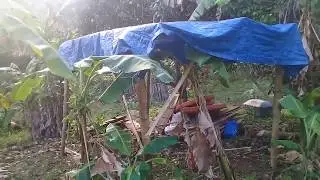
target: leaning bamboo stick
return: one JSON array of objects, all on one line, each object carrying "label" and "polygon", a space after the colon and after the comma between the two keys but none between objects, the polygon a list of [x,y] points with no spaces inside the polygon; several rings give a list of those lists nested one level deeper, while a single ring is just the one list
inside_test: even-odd
[{"label": "leaning bamboo stick", "polygon": [[[146,134],[146,135],[150,136],[151,134],[154,130],[162,118],[165,113],[172,103],[172,100],[176,97],[179,90],[189,75],[191,71],[192,67],[192,65],[189,65],[186,69],[186,70],[183,75],[179,81],[171,94],[167,100],[165,104],[162,108],[160,112],[156,118],[155,119],[155,120],[150,127]],[[165,123],[167,122],[163,122],[161,123]]]},{"label": "leaning bamboo stick", "polygon": [[139,135],[137,131],[137,128],[136,128],[133,120],[131,116],[131,114],[129,110],[128,105],[126,100],[125,95],[122,95],[122,99],[128,116],[128,118],[131,122],[133,127],[133,134],[135,135],[140,148],[141,150],[143,147],[143,145]]}]

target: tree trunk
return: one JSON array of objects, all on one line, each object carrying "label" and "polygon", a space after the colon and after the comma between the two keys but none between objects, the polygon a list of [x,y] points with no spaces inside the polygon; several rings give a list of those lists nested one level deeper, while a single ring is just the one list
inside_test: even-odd
[{"label": "tree trunk", "polygon": [[65,78],[64,82],[64,86],[63,103],[63,123],[61,135],[61,154],[64,155],[65,155],[65,148],[66,136],[68,127],[67,120],[65,119],[68,114],[68,103],[67,105],[69,97],[68,94],[69,87],[68,86],[68,82]]},{"label": "tree trunk", "polygon": [[[275,84],[273,102],[273,115],[272,132],[272,136],[271,141],[277,140],[279,136],[279,126],[281,114],[280,109],[280,104],[279,100],[280,100],[282,96],[283,78],[284,71],[280,68],[282,67],[276,67],[275,71],[275,75],[274,84]],[[271,166],[273,171],[273,175],[276,172],[277,168],[277,160],[278,150],[276,146],[271,143]]]},{"label": "tree trunk", "polygon": [[32,123],[31,124],[31,132],[33,140],[43,140],[49,138],[55,138],[60,137],[61,126],[61,122],[63,118],[62,108],[61,103],[62,105],[62,95],[61,97],[62,91],[61,82],[54,76],[47,77],[47,82],[51,82],[45,84],[44,91],[45,96],[40,97],[36,95],[30,98],[26,103],[27,105],[25,111],[25,118],[29,119]]}]

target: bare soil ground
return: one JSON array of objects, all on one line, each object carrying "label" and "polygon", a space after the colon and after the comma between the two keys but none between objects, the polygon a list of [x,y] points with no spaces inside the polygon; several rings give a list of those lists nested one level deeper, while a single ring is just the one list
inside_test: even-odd
[{"label": "bare soil ground", "polygon": [[[24,147],[14,146],[0,150],[0,179],[42,179],[64,179],[66,172],[79,167],[79,163],[75,161],[71,154],[61,158],[59,150],[60,144],[58,140],[50,140],[45,143],[33,144]],[[238,178],[243,179],[247,177],[256,177],[256,179],[270,179],[270,175],[271,171],[269,163],[269,154],[268,150],[269,144],[269,138],[261,137],[257,138],[253,137],[242,136],[235,139],[224,140],[224,146],[225,148],[232,166]],[[178,168],[182,169],[187,179],[206,179],[204,176],[188,170],[186,159],[187,148],[186,144],[181,142],[181,143],[174,146],[164,152],[163,154],[170,159],[169,165],[154,167],[153,179],[167,179],[170,177],[174,178],[174,168]],[[243,147],[251,147],[251,150],[245,149],[240,149]],[[236,150],[232,150],[235,148],[241,148]],[[259,127],[262,129],[265,127]]]},{"label": "bare soil ground", "polygon": [[9,147],[0,151],[0,179],[24,179],[28,180],[31,179],[35,180],[37,179],[41,180],[46,179],[64,179],[65,173],[79,166],[77,164],[71,155],[67,155],[66,157],[62,157],[59,151],[60,143],[56,140],[49,140],[45,143],[33,144],[26,146],[15,146]]},{"label": "bare soil ground", "polygon": [[[60,142],[56,138],[42,143],[19,146],[13,146],[0,150],[0,179],[49,179],[65,179],[65,173],[80,167],[79,162],[75,160],[73,156],[69,154],[65,157],[61,157],[60,152]],[[270,130],[270,122],[262,122],[267,120],[259,119],[254,121],[250,120],[250,121],[243,122],[246,132],[234,139],[224,139],[223,141],[228,157],[238,179],[244,179],[250,177],[255,177],[255,179],[270,179],[271,172],[269,158],[269,151],[270,137],[259,137],[255,135],[261,130]],[[186,160],[187,146],[183,141],[181,143],[169,148],[163,152],[162,156],[168,157],[169,161],[167,165],[156,166],[153,170],[153,179],[163,180],[175,177],[174,173],[176,168],[180,168],[187,179],[206,179],[206,177],[193,171],[188,169]],[[69,148],[74,150],[78,149],[69,145]],[[215,169],[215,174],[219,174],[219,169]],[[242,147],[250,147],[250,149],[244,148]]]}]

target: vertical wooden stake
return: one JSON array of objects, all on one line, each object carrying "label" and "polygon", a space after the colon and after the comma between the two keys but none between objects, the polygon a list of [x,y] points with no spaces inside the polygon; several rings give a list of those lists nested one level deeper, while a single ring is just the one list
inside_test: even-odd
[{"label": "vertical wooden stake", "polygon": [[150,82],[149,76],[150,71],[149,71],[146,73],[147,77],[147,84],[144,77],[140,77],[140,78],[137,83],[136,81],[135,87],[135,91],[137,96],[139,106],[140,122],[141,131],[142,137],[142,141],[144,145],[148,144],[150,141],[150,136],[147,135],[147,132],[150,126],[149,115],[149,99],[150,89],[148,83]]},{"label": "vertical wooden stake", "polygon": [[68,126],[67,122],[65,118],[67,116],[68,112],[68,105],[67,103],[69,98],[68,93],[69,88],[68,86],[68,82],[66,78],[64,81],[64,86],[63,103],[63,124],[61,134],[61,155],[65,155],[65,149],[66,133],[68,132],[66,132],[68,128]]},{"label": "vertical wooden stake", "polygon": [[[283,80],[283,75],[284,73],[281,67],[276,67],[275,72],[274,84],[275,88],[274,86],[273,108],[273,115],[272,132],[272,136],[271,141],[277,140],[279,136],[279,126],[281,114],[280,109],[280,104],[279,100],[282,98]],[[278,151],[276,146],[271,144],[271,166],[273,171],[273,175],[276,171],[277,167],[277,159]]]}]

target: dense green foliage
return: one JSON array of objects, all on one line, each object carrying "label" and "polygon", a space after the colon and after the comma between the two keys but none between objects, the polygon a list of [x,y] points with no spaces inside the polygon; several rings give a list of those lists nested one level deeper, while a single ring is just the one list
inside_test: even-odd
[{"label": "dense green foliage", "polygon": [[303,156],[299,159],[300,163],[291,166],[292,167],[285,170],[284,173],[296,178],[302,179],[319,178],[320,175],[317,169],[318,168],[313,165],[313,161],[317,161],[320,157],[317,153],[320,132],[320,113],[319,108],[317,102],[320,98],[319,87],[308,94],[301,100],[297,99],[291,95],[286,96],[280,101],[281,105],[296,117],[300,119],[300,142],[296,143],[291,140],[277,140],[272,143],[284,146],[288,150],[295,150]]}]

